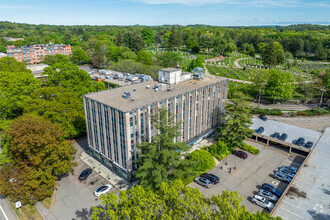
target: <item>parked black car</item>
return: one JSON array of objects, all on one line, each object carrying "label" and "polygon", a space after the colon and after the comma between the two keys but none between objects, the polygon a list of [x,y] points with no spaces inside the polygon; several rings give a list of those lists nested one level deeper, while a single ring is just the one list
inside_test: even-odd
[{"label": "parked black car", "polygon": [[303,146],[307,148],[312,148],[313,144],[314,146],[313,142],[309,141]]},{"label": "parked black car", "polygon": [[254,131],[257,133],[262,134],[264,131],[264,127],[260,127]]},{"label": "parked black car", "polygon": [[296,145],[301,146],[305,143],[305,139],[301,137],[299,138],[298,139],[296,143]]},{"label": "parked black car", "polygon": [[78,178],[78,179],[82,181],[87,179],[90,174],[92,173],[92,169],[88,168],[89,169],[86,169],[83,171],[81,173]]},{"label": "parked black car", "polygon": [[286,133],[283,133],[278,139],[282,141],[286,141],[286,140],[288,136]]},{"label": "parked black car", "polygon": [[261,120],[266,121],[267,121],[267,117],[264,115],[260,115],[258,116]]},{"label": "parked black car", "polygon": [[270,135],[270,137],[274,138],[278,138],[277,139],[280,137],[280,133],[279,132],[275,132],[275,133]]},{"label": "parked black car", "polygon": [[269,184],[265,183],[262,185],[262,189],[264,189],[272,193],[278,197],[279,198],[282,194],[282,192],[278,190],[273,186]]},{"label": "parked black car", "polygon": [[219,177],[213,174],[204,173],[199,176],[202,177],[203,177],[209,180],[214,184],[220,183],[218,182],[220,181]]}]

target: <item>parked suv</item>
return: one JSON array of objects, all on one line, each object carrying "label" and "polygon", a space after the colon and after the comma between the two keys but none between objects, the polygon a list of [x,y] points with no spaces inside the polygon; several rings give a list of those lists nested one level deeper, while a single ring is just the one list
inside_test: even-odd
[{"label": "parked suv", "polygon": [[284,182],[289,183],[292,179],[287,175],[281,172],[275,172],[274,174],[274,178]]},{"label": "parked suv", "polygon": [[278,190],[273,186],[269,184],[265,183],[262,185],[262,189],[264,189],[272,193],[278,197],[280,197],[282,194],[282,192]]},{"label": "parked suv", "polygon": [[258,116],[261,120],[266,121],[267,121],[267,117],[264,115],[260,115]]},{"label": "parked suv", "polygon": [[280,133],[278,132],[276,132],[272,134],[271,133],[270,137],[275,138],[279,138],[280,137]]},{"label": "parked suv", "polygon": [[258,205],[270,211],[273,209],[274,205],[263,197],[259,195],[255,195],[252,197],[252,201],[253,203]]},{"label": "parked suv", "polygon": [[258,195],[262,196],[263,197],[269,201],[276,202],[278,200],[277,196],[274,195],[270,192],[264,189],[260,189],[258,193]]},{"label": "parked suv", "polygon": [[298,137],[298,141],[297,139],[296,145],[301,146],[304,144],[305,140],[304,138],[300,137],[299,139]]},{"label": "parked suv", "polygon": [[254,131],[257,133],[262,134],[264,131],[264,127],[260,127]]},{"label": "parked suv", "polygon": [[278,169],[280,170],[280,169],[284,168],[295,174],[296,172],[297,174],[298,168],[291,166],[282,166]]},{"label": "parked suv", "polygon": [[91,173],[92,173],[92,169],[88,168],[88,169],[83,170],[79,176],[78,179],[81,181],[86,180]]},{"label": "parked suv", "polygon": [[307,148],[313,148],[311,147],[315,144],[313,142],[309,141],[303,146]]},{"label": "parked suv", "polygon": [[279,172],[281,172],[285,174],[291,178],[293,178],[295,174],[296,173],[294,173],[287,168],[285,167],[281,167],[279,170]]},{"label": "parked suv", "polygon": [[196,177],[194,180],[195,183],[197,183],[202,186],[206,188],[208,188],[212,186],[212,185],[211,181],[205,178],[201,177]]},{"label": "parked suv", "polygon": [[220,183],[218,182],[220,181],[219,177],[213,174],[204,173],[199,176],[205,178],[209,180],[214,184]]},{"label": "parked suv", "polygon": [[288,136],[286,133],[283,133],[278,139],[282,141],[286,141],[286,140]]}]

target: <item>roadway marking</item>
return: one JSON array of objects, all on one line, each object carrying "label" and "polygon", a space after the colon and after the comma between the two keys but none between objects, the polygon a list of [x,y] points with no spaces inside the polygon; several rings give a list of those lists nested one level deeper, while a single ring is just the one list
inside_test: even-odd
[{"label": "roadway marking", "polygon": [[9,220],[7,216],[6,215],[6,214],[2,208],[0,204],[0,208],[6,220]]},{"label": "roadway marking", "polygon": [[284,202],[295,207],[304,211],[306,210],[302,208],[291,203],[286,201],[287,200],[281,200]]}]

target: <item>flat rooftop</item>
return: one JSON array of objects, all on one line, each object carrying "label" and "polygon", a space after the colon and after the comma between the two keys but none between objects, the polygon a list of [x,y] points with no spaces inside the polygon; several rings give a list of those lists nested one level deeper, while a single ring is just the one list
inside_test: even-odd
[{"label": "flat rooftop", "polygon": [[132,84],[132,82],[127,80],[128,79],[105,79],[104,82],[114,84],[121,86],[128,86]]},{"label": "flat rooftop", "polygon": [[257,118],[253,118],[253,123],[250,128],[254,130],[259,128],[260,127],[264,127],[265,131],[262,135],[270,136],[272,134],[276,132],[283,133],[287,133],[288,135],[286,142],[291,143],[301,137],[305,138],[305,143],[311,140],[314,144],[313,148],[319,139],[322,134],[322,133],[312,130],[280,122],[273,120],[262,121],[261,119]]},{"label": "flat rooftop", "polygon": [[178,68],[169,67],[167,68],[159,69],[162,71],[166,71],[171,72],[180,70],[182,69]]},{"label": "flat rooftop", "polygon": [[[155,91],[153,88],[155,84],[160,84],[159,82],[153,81],[146,82],[124,87],[120,87],[113,89],[103,91],[86,95],[86,97],[105,104],[121,111],[125,112],[151,104],[186,92],[192,90],[196,89],[222,81],[226,81],[226,79],[212,78],[213,79],[206,78],[199,80],[192,80],[170,85],[166,84],[166,91]],[[131,92],[133,101],[129,99],[125,99],[121,96],[123,96],[124,92]],[[167,91],[170,87],[174,87],[172,91]],[[150,87],[148,90],[146,87],[148,84]]]},{"label": "flat rooftop", "polygon": [[299,219],[308,219],[323,220],[330,219],[330,170],[329,172],[330,162],[329,158],[330,152],[330,127],[327,128],[317,143],[310,155],[306,160],[305,164],[301,169],[293,181],[291,187],[285,195],[283,195],[284,197],[272,215],[282,217],[283,220]]}]

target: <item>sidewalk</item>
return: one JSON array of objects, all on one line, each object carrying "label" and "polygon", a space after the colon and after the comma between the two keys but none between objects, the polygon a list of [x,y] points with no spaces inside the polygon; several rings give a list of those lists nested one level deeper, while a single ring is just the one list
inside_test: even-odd
[{"label": "sidewalk", "polygon": [[84,152],[82,152],[80,156],[80,159],[92,169],[105,179],[108,182],[118,189],[121,190],[126,190],[132,185],[127,182],[127,181],[110,171],[110,170],[95,159]]}]

